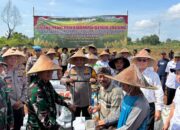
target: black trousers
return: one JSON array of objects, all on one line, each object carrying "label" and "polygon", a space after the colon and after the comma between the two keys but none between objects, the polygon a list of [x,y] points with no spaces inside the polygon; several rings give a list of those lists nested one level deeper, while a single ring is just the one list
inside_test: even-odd
[{"label": "black trousers", "polygon": [[12,130],[20,130],[21,126],[23,125],[24,111],[24,107],[21,108],[17,110],[13,109],[14,121],[14,129]]},{"label": "black trousers", "polygon": [[154,130],[154,126],[155,116],[155,104],[153,103],[149,103],[150,109],[149,115],[149,119],[147,125],[147,130]]},{"label": "black trousers", "polygon": [[167,86],[167,105],[170,105],[171,104],[173,100],[175,95],[176,89],[168,88]]},{"label": "black trousers", "polygon": [[85,106],[87,107],[76,107],[76,110],[74,114],[75,117],[79,117],[81,112],[82,112],[82,116],[86,117],[86,119],[90,119],[91,116],[90,115],[88,111],[88,107],[90,106]]},{"label": "black trousers", "polygon": [[62,73],[64,74],[67,69],[67,66],[61,66],[62,68]]}]

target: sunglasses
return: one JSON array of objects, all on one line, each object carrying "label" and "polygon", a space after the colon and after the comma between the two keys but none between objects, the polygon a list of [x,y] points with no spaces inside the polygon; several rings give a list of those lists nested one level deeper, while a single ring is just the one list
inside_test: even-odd
[{"label": "sunglasses", "polygon": [[147,59],[137,59],[138,62],[147,62],[149,60]]}]

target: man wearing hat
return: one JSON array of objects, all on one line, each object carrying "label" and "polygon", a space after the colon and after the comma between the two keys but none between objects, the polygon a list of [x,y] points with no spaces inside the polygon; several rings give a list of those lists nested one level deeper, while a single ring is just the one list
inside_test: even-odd
[{"label": "man wearing hat", "polygon": [[25,46],[23,46],[23,50],[22,50],[26,58],[25,59],[26,63],[28,59],[31,55],[31,54],[32,53],[28,52],[28,48]]},{"label": "man wearing hat", "polygon": [[89,108],[89,112],[92,113],[99,112],[100,114],[100,116],[98,122],[98,126],[101,126],[101,130],[103,128],[110,128],[114,127],[116,128],[119,115],[120,110],[120,106],[123,95],[122,89],[118,87],[116,87],[110,79],[104,76],[105,75],[111,75],[111,71],[110,69],[106,67],[103,67],[98,69],[98,81],[100,85],[100,89],[98,99],[98,104],[95,106],[94,107],[90,106]]},{"label": "man wearing hat", "polygon": [[102,51],[99,55],[99,59],[96,63],[95,67],[96,73],[97,71],[100,67],[109,67],[109,60],[110,54],[105,51]]},{"label": "man wearing hat", "polygon": [[167,118],[163,128],[163,130],[168,130],[169,127],[170,129],[171,130],[179,130],[180,128],[180,104],[179,100],[180,102],[180,61],[178,62],[177,62],[176,66],[177,67],[172,70],[176,75],[176,87],[177,87],[176,91],[175,96],[171,105],[171,109],[168,117]]},{"label": "man wearing hat", "polygon": [[73,111],[74,110],[74,106],[65,102],[64,103],[64,98],[57,94],[53,88],[52,83],[51,85],[50,81],[52,78],[52,74],[54,70],[58,70],[61,69],[58,65],[54,64],[52,60],[46,56],[42,54],[33,66],[28,72],[27,75],[35,73],[37,74],[37,78],[30,84],[28,92],[28,104],[27,102],[28,108],[28,112],[29,110],[27,125],[27,130],[47,130],[45,129],[52,130],[58,130],[58,127],[56,121],[57,112],[56,109],[56,103],[67,107],[71,110]]},{"label": "man wearing hat", "polygon": [[[58,59],[55,58],[55,54],[56,54],[55,50],[52,48],[50,48],[48,52],[46,54],[53,62],[54,63],[59,66],[60,66]],[[59,79],[60,80],[62,76],[62,70],[55,70],[57,71],[53,71],[52,79],[57,79],[55,80]]]},{"label": "man wearing hat", "polygon": [[[37,60],[42,53],[42,48],[39,46],[33,46],[34,52],[35,55],[28,58],[26,65],[26,72],[28,72]],[[28,78],[28,83],[29,83],[36,78],[36,77],[35,73],[34,75],[29,75]]]},{"label": "man wearing hat", "polygon": [[5,82],[6,82],[7,86],[8,89],[13,90],[9,92],[9,96],[11,101],[12,109],[13,107],[14,123],[14,130],[19,130],[23,123],[24,111],[24,103],[26,99],[27,90],[26,81],[26,77],[20,73],[19,74],[19,69],[17,68],[19,64],[18,62],[18,58],[26,59],[25,58],[25,57],[22,52],[21,52],[17,50],[8,49],[2,56],[3,57],[5,62],[8,66],[7,70],[6,75],[4,78]]},{"label": "man wearing hat", "polygon": [[97,55],[97,49],[95,45],[94,44],[90,44],[89,46],[88,44],[88,54],[85,55],[87,56],[92,53],[92,54]]},{"label": "man wearing hat", "polygon": [[74,114],[76,118],[77,117],[81,115],[80,114],[82,111],[82,115],[87,118],[90,118],[90,116],[88,112],[88,108],[90,104],[91,90],[90,83],[95,83],[96,81],[96,73],[91,67],[87,66],[84,65],[89,62],[87,58],[83,53],[82,49],[79,49],[74,55],[69,58],[69,63],[74,65],[71,69],[67,70],[62,79],[60,80],[64,83],[69,84],[71,93],[72,95],[73,104],[77,106]]},{"label": "man wearing hat", "polygon": [[149,102],[150,110],[148,122],[148,125],[147,130],[153,130],[154,128],[154,121],[155,121],[159,120],[161,116],[161,112],[164,104],[163,97],[164,99],[164,94],[160,80],[158,74],[151,69],[148,68],[151,67],[154,65],[155,61],[149,54],[145,49],[143,49],[137,53],[137,55],[132,58],[131,61],[133,63],[137,66],[140,71],[145,79],[147,80],[148,84],[149,84],[158,88],[157,90],[150,90],[142,88],[141,89],[141,90],[148,101]]},{"label": "man wearing hat", "polygon": [[167,74],[165,71],[167,65],[169,61],[170,60],[166,58],[166,53],[167,52],[163,51],[161,53],[161,59],[158,61],[157,66],[158,67],[157,72],[161,81],[164,92],[165,90],[165,85]]},{"label": "man wearing hat", "polygon": [[167,85],[167,105],[170,105],[171,104],[175,94],[176,89],[175,84],[175,75],[172,71],[171,73],[171,69],[175,68],[178,61],[179,63],[180,59],[180,52],[176,52],[174,55],[174,58],[170,61],[168,63],[166,67],[166,70],[165,70],[167,74],[166,87]]},{"label": "man wearing hat", "polygon": [[148,116],[149,110],[149,105],[147,100],[143,94],[140,88],[142,88],[152,90],[157,88],[150,85],[149,85],[140,72],[136,65],[132,64],[132,65],[122,71],[117,75],[113,77],[111,76],[105,75],[105,77],[115,80],[121,83],[122,84],[122,88],[126,93],[122,101],[120,109],[120,114],[118,122],[117,130],[137,130],[141,129],[143,130],[147,130],[147,123],[149,115]]},{"label": "man wearing hat", "polygon": [[4,68],[8,66],[7,65],[4,61],[3,63],[3,59],[4,58],[0,57],[0,129],[2,130],[6,130],[10,128],[13,128],[14,122],[13,113],[11,103],[9,98],[8,93],[9,92],[7,87],[6,84],[3,79],[4,77]]},{"label": "man wearing hat", "polygon": [[62,62],[61,61],[62,73],[64,74],[67,69],[68,61],[69,56],[68,52],[68,48],[62,48],[61,60]]},{"label": "man wearing hat", "polygon": [[131,55],[130,51],[126,48],[123,48],[120,52],[121,55],[122,53],[122,57],[123,56],[129,60],[131,59]]}]

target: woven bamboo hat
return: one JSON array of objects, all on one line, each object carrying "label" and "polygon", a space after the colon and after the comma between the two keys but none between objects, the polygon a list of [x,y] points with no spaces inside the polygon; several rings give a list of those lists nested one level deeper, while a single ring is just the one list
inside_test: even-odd
[{"label": "woven bamboo hat", "polygon": [[137,53],[131,60],[132,63],[136,63],[137,59],[140,58],[145,58],[149,59],[149,65],[148,66],[150,67],[154,65],[155,63],[155,59],[150,56],[150,54],[145,50],[143,49]]},{"label": "woven bamboo hat", "polygon": [[98,60],[98,57],[95,55],[91,53],[86,57],[90,60]]},{"label": "woven bamboo hat", "polygon": [[6,58],[10,56],[21,56],[25,58],[25,55],[23,54],[24,53],[18,50],[16,50],[9,48],[11,49],[9,49],[1,56],[4,58]]},{"label": "woven bamboo hat", "polygon": [[76,53],[69,58],[68,61],[70,64],[74,64],[75,62],[75,60],[73,59],[78,58],[82,58],[82,61],[83,59],[85,64],[88,63],[88,59],[84,54],[82,49],[79,49]]},{"label": "woven bamboo hat", "polygon": [[90,44],[89,46],[88,44],[88,48],[92,48],[97,49],[95,45],[94,44]]},{"label": "woven bamboo hat", "polygon": [[129,53],[130,55],[130,51],[126,48],[124,48],[119,52],[122,53]]},{"label": "woven bamboo hat", "polygon": [[180,57],[180,52],[175,52],[174,55],[175,59],[176,58]]},{"label": "woven bamboo hat", "polygon": [[147,89],[151,89],[153,90],[157,89],[156,87],[149,85],[144,77],[140,72],[136,65],[135,64],[131,64],[128,68],[125,69],[117,75],[113,77],[108,75],[105,75],[105,77],[115,80],[121,83],[122,83],[135,87],[143,88]]},{"label": "woven bamboo hat", "polygon": [[45,71],[57,70],[61,69],[57,64],[53,63],[53,62],[49,57],[45,55],[41,55],[30,70],[29,70],[27,74],[31,74]]},{"label": "woven bamboo hat", "polygon": [[50,48],[46,54],[48,55],[51,54],[56,54],[55,50],[52,48]]},{"label": "woven bamboo hat", "polygon": [[109,56],[110,54],[104,50],[105,51],[102,51],[99,55],[99,57],[105,55]]}]

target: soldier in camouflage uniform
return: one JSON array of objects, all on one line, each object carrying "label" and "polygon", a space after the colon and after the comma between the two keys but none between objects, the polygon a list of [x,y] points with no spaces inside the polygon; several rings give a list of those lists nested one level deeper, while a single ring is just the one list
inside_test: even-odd
[{"label": "soldier in camouflage uniform", "polygon": [[58,129],[58,127],[56,121],[56,117],[57,113],[56,108],[56,103],[67,107],[71,110],[73,109],[73,106],[64,102],[64,98],[57,94],[53,88],[53,87],[49,81],[50,79],[51,81],[53,71],[61,69],[58,65],[54,64],[51,59],[44,55],[41,55],[37,61],[27,74],[30,74],[37,73],[38,78],[33,81],[30,85],[28,93],[29,97],[28,104],[28,112],[29,112],[27,124],[27,129],[30,130],[54,130]]},{"label": "soldier in camouflage uniform", "polygon": [[2,78],[4,76],[1,76],[1,72],[2,74],[4,70],[4,67],[7,67],[7,63],[6,65],[3,61],[2,63],[2,58],[0,57],[1,58],[0,61],[0,130],[5,130],[9,129],[13,127],[14,120],[13,119],[13,113],[10,100],[8,96],[8,90],[5,83]]},{"label": "soldier in camouflage uniform", "polygon": [[13,119],[13,113],[10,100],[8,96],[8,90],[5,86],[5,83],[1,77],[0,78],[0,130],[5,130],[9,129],[13,127],[14,120]]},{"label": "soldier in camouflage uniform", "polygon": [[8,66],[7,71],[4,77],[4,81],[6,82],[7,86],[7,88],[12,90],[13,91],[9,92],[9,95],[12,107],[13,107],[14,123],[14,130],[19,130],[23,123],[24,111],[24,103],[26,99],[27,89],[26,82],[26,78],[18,67],[20,63],[18,60],[19,57],[21,57],[21,60],[24,56],[23,53],[17,50],[13,49],[8,49],[2,56],[7,64]]}]

